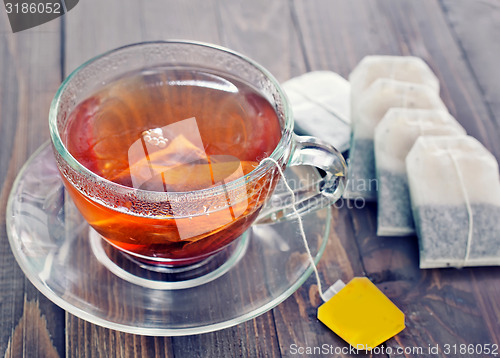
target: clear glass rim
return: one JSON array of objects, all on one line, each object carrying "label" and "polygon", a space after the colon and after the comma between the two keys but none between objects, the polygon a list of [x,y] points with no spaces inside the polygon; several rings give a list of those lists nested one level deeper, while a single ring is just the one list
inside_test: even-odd
[{"label": "clear glass rim", "polygon": [[135,43],[119,47],[108,51],[94,57],[79,66],[64,80],[58,89],[51,103],[49,114],[49,128],[52,145],[62,158],[75,170],[92,178],[97,182],[104,182],[108,186],[124,194],[131,192],[146,199],[150,199],[155,201],[180,196],[184,196],[196,193],[198,195],[216,195],[225,190],[240,187],[263,175],[268,171],[274,168],[274,163],[268,161],[261,163],[249,173],[228,183],[204,189],[186,192],[162,192],[148,191],[129,187],[113,182],[94,173],[77,161],[69,152],[62,141],[57,124],[57,119],[61,98],[71,81],[85,68],[103,58],[112,54],[132,48],[139,47],[177,44],[188,46],[198,46],[215,50],[240,59],[254,67],[260,72],[271,82],[281,99],[284,121],[281,139],[269,157],[281,163],[287,153],[293,138],[293,119],[289,102],[285,93],[278,82],[271,73],[258,63],[244,55],[224,47],[203,42],[180,40],[167,40],[165,41],[151,41]]}]

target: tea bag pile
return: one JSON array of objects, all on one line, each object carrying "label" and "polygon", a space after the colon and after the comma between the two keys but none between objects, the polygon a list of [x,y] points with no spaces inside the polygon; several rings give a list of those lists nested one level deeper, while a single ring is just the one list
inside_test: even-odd
[{"label": "tea bag pile", "polygon": [[361,61],[350,75],[352,132],[348,171],[348,184],[344,196],[351,199],[378,200],[378,223],[377,234],[382,236],[404,236],[416,233],[419,239],[421,268],[456,266],[500,265],[500,246],[497,242],[500,236],[500,184],[497,161],[493,155],[475,139],[466,135],[465,131],[449,113],[439,96],[439,84],[436,77],[423,61],[414,57],[370,56]]},{"label": "tea bag pile", "polygon": [[377,194],[377,184],[375,176],[374,133],[377,125],[389,109],[394,107],[405,108],[432,109],[447,110],[439,96],[439,85],[437,79],[428,66],[420,59],[413,57],[375,56],[368,56],[353,71],[349,77],[351,84],[351,100],[352,134],[349,161],[348,184],[343,197],[353,199],[362,198],[366,200],[376,200]]},{"label": "tea bag pile", "polygon": [[471,136],[441,137],[423,136],[418,139],[408,155],[406,160],[412,205],[419,238],[420,254],[420,268],[427,268],[449,266],[459,267],[466,266],[500,265],[500,246],[498,242],[500,234],[500,183],[498,163],[493,155],[480,143]]},{"label": "tea bag pile", "polygon": [[465,130],[447,111],[398,108],[392,108],[386,114],[376,128],[374,140],[375,146],[376,167],[378,187],[378,214],[377,235],[384,236],[400,236],[411,235],[415,233],[409,195],[405,159],[408,153],[419,136],[440,135],[465,135]]}]

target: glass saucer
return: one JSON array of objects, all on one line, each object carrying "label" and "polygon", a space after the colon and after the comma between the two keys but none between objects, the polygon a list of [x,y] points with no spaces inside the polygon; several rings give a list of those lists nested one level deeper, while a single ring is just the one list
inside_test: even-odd
[{"label": "glass saucer", "polygon": [[[135,334],[166,336],[174,336],[205,333],[229,327],[253,318],[273,308],[297,290],[312,272],[298,228],[296,220],[266,224],[255,224],[241,237],[220,253],[197,266],[188,269],[173,281],[168,270],[151,270],[130,260],[101,239],[82,218],[65,192],[49,144],[45,144],[32,156],[19,173],[10,195],[7,208],[7,232],[14,256],[28,278],[49,299],[72,314],[95,324],[112,329]],[[330,226],[330,208],[303,215],[306,235],[314,258],[318,262],[325,248]],[[308,173],[296,172],[296,180]]]}]

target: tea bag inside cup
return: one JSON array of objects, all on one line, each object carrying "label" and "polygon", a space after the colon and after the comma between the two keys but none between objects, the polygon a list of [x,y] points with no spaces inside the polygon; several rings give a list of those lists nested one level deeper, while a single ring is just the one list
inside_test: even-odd
[{"label": "tea bag inside cup", "polygon": [[432,89],[437,94],[439,94],[439,81],[427,64],[421,58],[410,56],[365,56],[348,77],[351,84],[351,121],[353,126],[357,123],[359,116],[358,106],[364,91],[370,87],[372,83],[381,78],[385,78],[425,85]]},{"label": "tea bag inside cup", "polygon": [[465,135],[466,133],[462,126],[446,111],[436,110],[391,108],[376,127],[374,140],[378,189],[378,215],[377,236],[398,236],[411,235],[415,233],[409,195],[405,160],[408,153],[419,136],[428,135]]},{"label": "tea bag inside cup", "polygon": [[438,136],[424,136],[418,138],[406,159],[410,193],[416,228],[419,239],[421,268],[500,265],[500,247],[498,243],[500,232],[500,180],[497,159],[480,143],[471,136],[444,137]]},{"label": "tea bag inside cup", "polygon": [[[181,192],[185,190],[200,190],[226,184],[243,176],[248,164],[231,155],[207,155],[195,116],[165,126],[144,131],[141,137],[134,142],[128,150],[129,170],[134,188],[138,189],[161,192]],[[175,217],[176,229],[180,239],[193,242],[202,239],[201,235],[230,223],[244,214],[249,205],[248,200],[247,190],[245,186],[232,190],[225,188],[224,201],[207,201],[205,205],[191,202],[190,206],[186,205],[187,200],[168,200],[169,214]],[[190,216],[198,216],[196,222],[185,219]]]},{"label": "tea bag inside cup", "polygon": [[375,171],[374,138],[375,128],[389,109],[394,107],[407,108],[447,110],[437,93],[428,86],[386,79],[377,79],[363,95],[358,105],[359,115],[358,122],[353,130],[349,159],[348,178],[347,185],[344,197],[350,199],[363,198],[367,200],[375,200],[377,195],[377,185]]}]

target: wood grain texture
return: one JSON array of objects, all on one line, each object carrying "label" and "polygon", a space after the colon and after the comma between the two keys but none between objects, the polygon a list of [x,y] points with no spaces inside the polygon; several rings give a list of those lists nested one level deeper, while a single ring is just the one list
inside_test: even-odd
[{"label": "wood grain texture", "polygon": [[102,53],[118,47],[138,42],[174,39],[186,39],[209,42],[220,44],[218,28],[218,19],[213,1],[195,1],[191,0],[183,1],[170,0],[166,1],[159,0],[141,1],[130,0],[120,1],[109,1],[87,0],[66,15],[65,24],[65,71],[66,75],[87,60]]},{"label": "wood grain texture", "polygon": [[[317,283],[312,275],[291,297],[274,309],[275,321],[281,352],[284,357],[289,357],[294,353],[293,346],[300,347],[320,347],[324,344],[340,347],[345,345],[342,339],[337,336],[322,324],[317,318],[317,309],[322,302],[319,296]],[[347,206],[350,202],[344,201],[339,201],[332,210],[332,228],[325,251],[318,267],[324,291],[339,279],[348,282],[353,276],[365,276],[360,261],[359,252],[355,241],[351,240],[353,233]],[[301,356],[308,356],[306,353]]]},{"label": "wood grain texture", "polygon": [[305,64],[302,55],[297,31],[288,1],[284,0],[271,1],[259,0],[250,2],[244,1],[226,1],[218,0],[217,4],[221,41],[224,46],[245,54],[265,67],[280,81],[284,81],[299,74],[305,72]]},{"label": "wood grain texture", "polygon": [[444,15],[448,22],[458,45],[463,52],[464,58],[476,80],[484,101],[489,108],[491,116],[495,119],[497,131],[500,131],[500,99],[498,95],[500,91],[500,72],[498,68],[498,53],[500,53],[500,19],[500,2],[493,0],[480,0],[476,1],[456,0],[440,0],[443,9]]},{"label": "wood grain texture", "polygon": [[[5,357],[8,358],[31,356],[41,356],[49,358],[61,357],[54,346],[48,330],[46,318],[45,320],[36,301],[28,301],[24,300],[23,315],[14,330],[5,350]],[[36,336],[36,341],[32,340]]]},{"label": "wood grain texture", "polygon": [[135,335],[119,332],[101,327],[95,325],[67,314],[66,319],[66,329],[67,333],[66,356],[71,357],[93,358],[121,357],[149,357],[154,358],[173,357],[172,348],[169,340],[162,337],[151,337]]},{"label": "wood grain texture", "polygon": [[0,354],[10,357],[37,356],[64,356],[64,312],[45,298],[28,281],[15,261],[8,242],[5,224],[7,198],[16,175],[31,153],[48,139],[48,111],[52,97],[60,82],[60,22],[56,21],[43,25],[39,28],[12,34],[9,28],[5,12],[0,11],[0,179],[1,186],[0,197],[0,303]]}]

